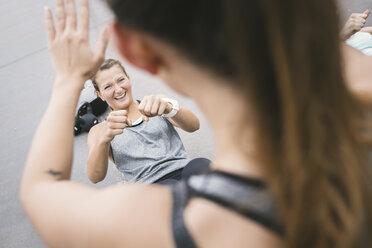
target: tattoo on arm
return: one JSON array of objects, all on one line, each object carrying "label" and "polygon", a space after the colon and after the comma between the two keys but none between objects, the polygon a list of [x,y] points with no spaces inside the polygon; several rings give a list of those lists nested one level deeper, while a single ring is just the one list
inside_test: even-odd
[{"label": "tattoo on arm", "polygon": [[52,169],[49,170],[45,173],[47,173],[53,176],[58,176],[62,175],[62,172],[52,170]]}]

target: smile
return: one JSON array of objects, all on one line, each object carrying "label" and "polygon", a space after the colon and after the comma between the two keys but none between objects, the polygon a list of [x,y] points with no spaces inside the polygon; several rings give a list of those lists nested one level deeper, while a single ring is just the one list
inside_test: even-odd
[{"label": "smile", "polygon": [[116,100],[121,100],[126,96],[126,92],[123,93],[123,94],[114,98]]}]

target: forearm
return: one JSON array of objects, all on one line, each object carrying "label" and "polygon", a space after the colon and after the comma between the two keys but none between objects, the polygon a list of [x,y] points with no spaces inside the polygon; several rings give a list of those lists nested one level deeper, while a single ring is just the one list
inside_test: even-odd
[{"label": "forearm", "polygon": [[[73,152],[73,130],[75,110],[82,84],[82,79],[65,77],[63,78],[57,78],[55,83],[50,101],[47,109],[38,127],[34,137],[26,163],[22,181],[21,189],[22,195],[27,190],[31,189],[36,183],[48,180],[68,180],[70,177]],[[68,79],[71,83],[65,85],[64,82]]]},{"label": "forearm", "polygon": [[97,142],[93,147],[90,152],[88,157],[87,168],[87,173],[88,177],[92,183],[97,183],[101,181],[105,178],[107,172],[108,166],[109,151],[110,147],[110,143],[101,142]]},{"label": "forearm", "polygon": [[195,114],[194,114],[190,111],[186,109],[181,107],[178,112],[174,117],[170,118],[176,125],[177,126],[185,131],[189,132],[193,132],[199,129],[200,127],[199,119],[197,118]]}]

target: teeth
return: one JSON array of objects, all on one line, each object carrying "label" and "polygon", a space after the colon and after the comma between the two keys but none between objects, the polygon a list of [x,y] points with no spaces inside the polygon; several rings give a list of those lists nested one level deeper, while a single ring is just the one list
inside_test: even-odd
[{"label": "teeth", "polygon": [[121,95],[117,97],[114,98],[117,100],[124,97],[126,94],[126,92]]}]

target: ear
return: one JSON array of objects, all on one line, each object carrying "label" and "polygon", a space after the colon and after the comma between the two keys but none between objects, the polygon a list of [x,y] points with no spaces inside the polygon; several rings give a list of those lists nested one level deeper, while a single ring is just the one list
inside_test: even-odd
[{"label": "ear", "polygon": [[157,75],[160,64],[160,58],[157,54],[154,48],[150,46],[148,41],[145,36],[140,34],[136,32],[121,26],[118,22],[114,22],[111,27],[112,29],[113,39],[120,54],[124,57],[131,63],[136,66],[152,74]]},{"label": "ear", "polygon": [[103,101],[105,101],[102,97],[101,93],[99,93],[101,92],[96,90],[95,92],[99,98]]}]

